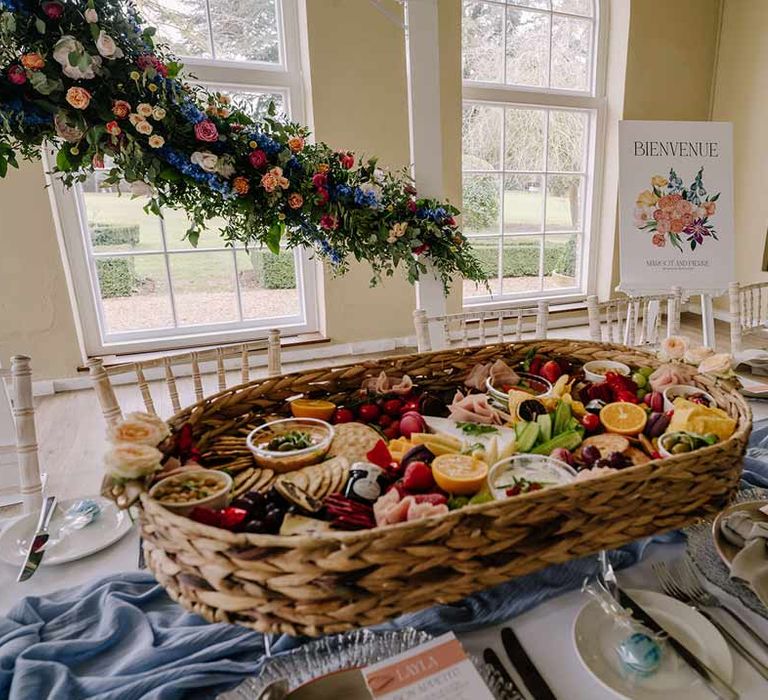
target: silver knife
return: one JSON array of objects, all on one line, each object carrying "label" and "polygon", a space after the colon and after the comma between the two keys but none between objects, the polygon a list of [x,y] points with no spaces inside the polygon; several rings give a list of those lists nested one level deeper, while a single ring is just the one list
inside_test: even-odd
[{"label": "silver knife", "polygon": [[29,547],[25,561],[17,579],[17,582],[25,581],[31,577],[37,569],[45,553],[44,548],[49,539],[50,535],[48,531],[48,527],[56,506],[56,496],[49,496],[44,499],[43,505],[35,534]]},{"label": "silver knife", "polygon": [[704,683],[716,696],[725,700],[738,700],[740,696],[732,687],[713,670],[692,653],[669,632],[664,628],[625,591],[617,586],[618,600],[621,605],[631,611],[634,618],[640,622],[653,632],[657,634],[664,634],[669,644],[696,674],[701,678]]}]

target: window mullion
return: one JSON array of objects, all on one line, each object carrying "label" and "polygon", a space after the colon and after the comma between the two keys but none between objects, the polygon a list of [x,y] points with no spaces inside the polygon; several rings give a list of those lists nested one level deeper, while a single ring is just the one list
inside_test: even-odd
[{"label": "window mullion", "polygon": [[244,320],[243,308],[241,295],[240,282],[237,260],[237,250],[233,247],[231,248],[232,254],[234,275],[234,279],[236,295],[236,301],[238,316],[240,323]]},{"label": "window mullion", "polygon": [[[502,297],[504,293],[504,249],[505,237],[504,232],[506,208],[505,198],[506,160],[506,108],[501,108],[501,149],[500,158],[501,174],[500,181],[501,199],[500,222],[500,234],[498,250],[498,267],[499,293]],[[505,66],[506,64],[506,47],[505,49]]]},{"label": "window mullion", "polygon": [[210,45],[210,49],[212,60],[216,61],[216,53],[213,33],[211,12],[210,7],[210,0],[205,0],[206,17],[208,30],[208,34]]},{"label": "window mullion", "polygon": [[169,298],[171,307],[174,329],[179,327],[174,290],[173,288],[167,242],[165,220],[163,216],[158,216],[161,234],[161,239],[163,247],[163,257],[165,266]]},{"label": "window mullion", "polygon": [[549,139],[550,117],[551,113],[547,110],[545,122],[544,135],[544,168],[545,172],[543,176],[543,204],[542,211],[541,240],[539,270],[539,278],[540,290],[544,289],[544,260],[546,240],[547,203],[548,195],[548,175],[547,171],[549,166]]}]

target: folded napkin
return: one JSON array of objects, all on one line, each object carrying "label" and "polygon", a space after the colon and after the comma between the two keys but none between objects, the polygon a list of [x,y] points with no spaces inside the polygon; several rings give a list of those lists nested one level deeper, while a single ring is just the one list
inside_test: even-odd
[{"label": "folded napkin", "polygon": [[764,605],[768,608],[768,523],[754,518],[752,514],[746,511],[736,511],[723,518],[720,526],[723,536],[731,543],[741,548],[732,561],[730,576],[747,582]]}]

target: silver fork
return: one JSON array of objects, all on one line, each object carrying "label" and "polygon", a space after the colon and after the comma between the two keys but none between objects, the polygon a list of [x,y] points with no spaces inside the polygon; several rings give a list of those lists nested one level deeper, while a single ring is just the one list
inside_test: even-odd
[{"label": "silver fork", "polygon": [[663,590],[667,594],[694,608],[715,626],[734,648],[738,650],[745,659],[764,679],[768,680],[768,667],[724,627],[704,606],[707,605],[689,594],[685,580],[693,573],[685,571],[681,565],[669,565],[663,561],[652,565],[652,567]]}]

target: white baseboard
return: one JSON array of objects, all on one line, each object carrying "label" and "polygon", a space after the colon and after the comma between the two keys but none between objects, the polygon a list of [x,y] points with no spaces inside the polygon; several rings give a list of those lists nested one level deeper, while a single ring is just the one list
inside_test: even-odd
[{"label": "white baseboard", "polygon": [[[731,323],[731,316],[730,312],[724,309],[719,309],[715,307],[713,309],[713,315],[715,319],[728,323]],[[683,305],[683,310],[700,316],[702,312],[700,301],[690,301]]]}]

